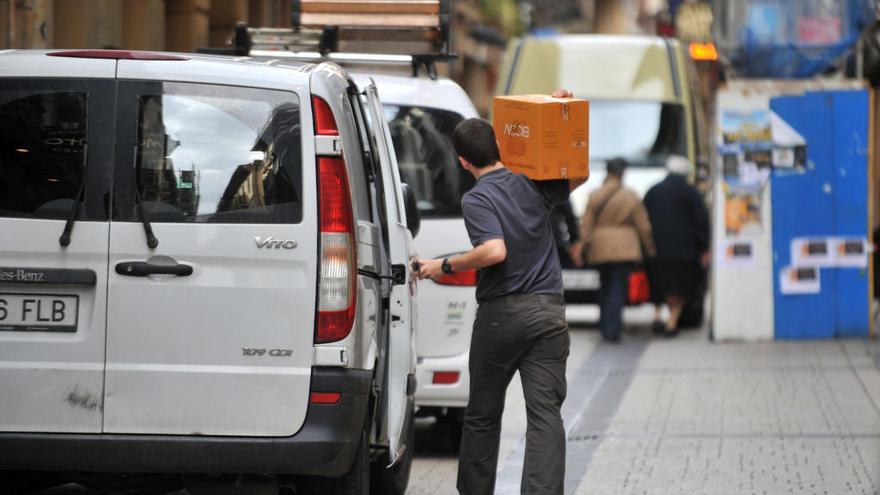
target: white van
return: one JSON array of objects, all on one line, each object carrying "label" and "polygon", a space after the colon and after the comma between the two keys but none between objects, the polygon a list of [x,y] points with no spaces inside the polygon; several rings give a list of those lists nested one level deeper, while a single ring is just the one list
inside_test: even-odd
[{"label": "white van", "polygon": [[0,492],[7,493],[23,471],[86,472],[75,479],[102,482],[99,473],[250,473],[310,476],[307,487],[319,493],[403,494],[409,476],[415,363],[416,285],[410,269],[417,218],[411,194],[402,188],[384,115],[374,86],[360,92],[347,73],[334,64],[268,63],[239,58],[103,50],[49,51],[0,51],[0,398]]},{"label": "white van", "polygon": [[[393,141],[402,180],[414,190],[422,222],[421,234],[416,241],[417,253],[424,258],[440,258],[467,251],[472,248],[463,222],[460,205],[462,194],[473,185],[473,177],[462,168],[452,145],[452,131],[463,119],[479,117],[468,95],[457,83],[445,78],[412,77],[404,75],[354,73],[355,79],[363,85],[374,80],[380,94]],[[419,326],[416,339],[417,369],[416,403],[419,415],[433,415],[452,428],[452,442],[456,446],[460,436],[464,409],[468,402],[469,388],[468,360],[472,327],[476,311],[475,288],[477,280],[476,270],[441,276],[437,281],[421,281],[419,291]]]},{"label": "white van", "polygon": [[[696,70],[683,45],[676,39],[643,35],[556,34],[544,36],[528,36],[509,43],[496,90],[499,95],[510,94],[549,93],[560,87],[568,89],[576,96],[590,100],[590,180],[571,193],[573,212],[579,216],[584,213],[590,193],[601,186],[606,176],[605,163],[612,158],[623,157],[631,164],[624,176],[624,184],[642,195],[666,176],[665,161],[672,154],[686,157],[694,164],[708,164],[708,130],[700,101],[699,81]],[[563,270],[567,302],[596,302],[599,285],[598,271],[588,268]],[[687,308],[682,322],[702,321],[702,306],[698,308]]]}]

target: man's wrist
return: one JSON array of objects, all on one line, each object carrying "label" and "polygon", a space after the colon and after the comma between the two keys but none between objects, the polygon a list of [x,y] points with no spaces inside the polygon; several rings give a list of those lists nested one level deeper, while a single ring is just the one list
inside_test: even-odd
[{"label": "man's wrist", "polygon": [[441,271],[445,274],[450,274],[454,273],[454,271],[449,260],[449,257],[447,257],[442,260],[441,265]]}]

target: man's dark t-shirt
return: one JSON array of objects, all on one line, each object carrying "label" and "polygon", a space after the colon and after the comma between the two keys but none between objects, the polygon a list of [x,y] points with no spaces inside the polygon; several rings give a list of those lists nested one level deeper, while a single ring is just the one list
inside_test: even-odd
[{"label": "man's dark t-shirt", "polygon": [[513,294],[562,294],[563,290],[560,266],[550,219],[552,207],[568,200],[569,187],[568,180],[532,181],[524,175],[511,173],[508,169],[504,168],[484,174],[470,191],[464,194],[462,201],[463,216],[471,242],[475,247],[491,239],[504,239],[508,257],[502,262],[480,270],[476,294],[478,302]]}]

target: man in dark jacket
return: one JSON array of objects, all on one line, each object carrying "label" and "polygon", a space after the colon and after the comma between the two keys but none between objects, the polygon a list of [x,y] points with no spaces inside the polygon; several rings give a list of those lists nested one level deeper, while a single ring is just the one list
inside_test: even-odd
[{"label": "man in dark jacket", "polygon": [[[685,157],[672,155],[667,159],[669,174],[663,181],[651,188],[645,196],[644,201],[651,222],[656,250],[656,256],[649,266],[652,296],[657,306],[657,316],[654,325],[655,332],[673,336],[677,334],[679,318],[686,303],[696,297],[701,297],[700,291],[703,269],[707,265],[710,234],[708,210],[703,198],[696,188],[689,183],[687,178],[693,168]],[[664,302],[669,306],[669,317],[665,325],[660,319],[660,305]]]}]

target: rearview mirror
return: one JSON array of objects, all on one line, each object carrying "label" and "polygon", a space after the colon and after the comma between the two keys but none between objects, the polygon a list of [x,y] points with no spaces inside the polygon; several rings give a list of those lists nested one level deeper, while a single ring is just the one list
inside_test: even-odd
[{"label": "rearview mirror", "polygon": [[401,192],[404,202],[406,221],[407,226],[411,232],[413,238],[417,237],[420,230],[421,219],[415,194],[412,188],[407,183],[401,183]]}]

